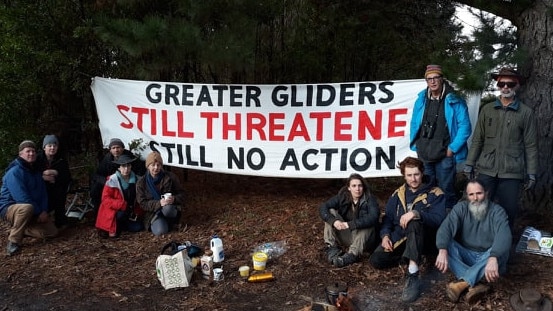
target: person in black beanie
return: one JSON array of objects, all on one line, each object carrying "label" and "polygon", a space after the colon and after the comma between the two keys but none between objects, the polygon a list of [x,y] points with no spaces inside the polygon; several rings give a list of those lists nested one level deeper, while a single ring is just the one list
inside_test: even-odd
[{"label": "person in black beanie", "polygon": [[[133,153],[129,150],[125,149],[125,146],[122,140],[118,138],[112,138],[109,143],[108,148],[108,152],[101,160],[92,179],[90,193],[92,203],[96,212],[98,211],[101,201],[102,191],[108,177],[116,172],[119,166],[116,162],[120,156],[125,155],[132,157],[134,157]],[[132,171],[138,176],[144,175],[145,171],[144,162],[140,160],[137,160],[132,162]]]},{"label": "person in black beanie", "polygon": [[37,168],[42,171],[42,177],[46,185],[48,196],[48,208],[49,212],[54,211],[54,218],[56,227],[60,228],[67,225],[67,218],[65,215],[65,207],[67,195],[67,191],[71,180],[71,175],[68,162],[65,157],[63,157],[59,151],[59,144],[56,135],[46,135],[43,141],[42,150],[37,157]]}]

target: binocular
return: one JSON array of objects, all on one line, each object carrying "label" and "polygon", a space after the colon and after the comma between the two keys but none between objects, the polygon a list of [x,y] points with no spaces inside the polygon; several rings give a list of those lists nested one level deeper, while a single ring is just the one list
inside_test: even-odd
[{"label": "binocular", "polygon": [[423,138],[432,139],[434,135],[436,127],[436,122],[429,123],[428,121],[424,123],[424,124],[421,131],[421,137]]}]

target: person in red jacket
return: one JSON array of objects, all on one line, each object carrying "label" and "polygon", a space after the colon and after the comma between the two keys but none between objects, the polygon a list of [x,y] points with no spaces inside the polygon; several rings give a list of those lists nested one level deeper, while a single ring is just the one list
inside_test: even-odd
[{"label": "person in red jacket", "polygon": [[132,170],[132,162],[137,159],[128,155],[123,155],[113,162],[119,166],[116,172],[109,176],[104,186],[102,194],[102,198],[96,221],[96,227],[99,231],[100,237],[116,237],[124,230],[132,232],[137,232],[144,229],[140,213],[140,209],[136,202],[136,187],[137,177]]}]

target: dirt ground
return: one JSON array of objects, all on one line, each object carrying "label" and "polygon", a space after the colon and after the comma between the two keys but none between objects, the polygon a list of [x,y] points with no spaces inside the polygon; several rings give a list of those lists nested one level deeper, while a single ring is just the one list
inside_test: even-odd
[{"label": "dirt ground", "polygon": [[[117,239],[101,239],[97,237],[92,221],[86,218],[72,227],[65,229],[58,238],[46,242],[25,240],[21,254],[13,257],[3,257],[0,269],[0,311],[39,310],[206,310],[214,311],[233,310],[265,310],[286,311],[309,310],[310,301],[325,302],[325,287],[338,282],[346,282],[349,288],[348,293],[358,310],[510,310],[509,297],[522,287],[533,287],[553,299],[552,258],[529,254],[517,254],[509,268],[508,274],[493,286],[492,292],[483,300],[472,306],[463,301],[455,304],[448,301],[444,291],[445,285],[454,278],[450,273],[442,274],[433,269],[434,258],[427,258],[422,268],[422,295],[415,303],[403,304],[399,299],[404,282],[405,271],[400,267],[387,270],[374,270],[366,259],[345,268],[333,268],[323,258],[323,224],[318,215],[318,205],[336,193],[343,182],[335,180],[323,180],[268,178],[218,174],[190,170],[184,183],[188,196],[188,203],[180,229],[165,236],[155,237],[149,232],[124,233]],[[208,247],[210,238],[215,232],[223,239],[225,254],[223,282],[211,282],[202,278],[199,269],[194,273],[191,286],[183,289],[164,290],[156,278],[155,261],[163,245],[171,241],[189,241],[202,247]],[[283,255],[267,263],[267,270],[273,273],[275,280],[264,283],[248,283],[239,276],[238,267],[244,265],[252,266],[251,252],[254,247],[262,243],[285,240],[289,248]],[[519,229],[529,225],[552,232],[551,213],[542,214],[526,210],[518,225]],[[397,185],[397,178],[369,179],[372,190],[378,196],[381,207]],[[2,224],[1,245],[6,245],[6,225]]]}]

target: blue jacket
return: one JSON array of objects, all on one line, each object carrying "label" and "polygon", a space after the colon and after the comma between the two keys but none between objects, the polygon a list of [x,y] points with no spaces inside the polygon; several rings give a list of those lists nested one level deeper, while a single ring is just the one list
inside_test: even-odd
[{"label": "blue jacket", "polygon": [[6,172],[2,180],[2,185],[0,189],[0,217],[5,219],[8,207],[14,204],[28,203],[33,205],[34,209],[34,215],[39,215],[44,211],[48,212],[48,198],[45,184],[42,178],[42,171],[31,167],[26,161],[18,157],[8,165]]},{"label": "blue jacket", "polygon": [[[465,100],[453,92],[447,93],[444,101],[445,105],[444,110],[447,126],[451,140],[448,147],[454,154],[455,159],[457,163],[461,162],[465,160],[468,152],[467,141],[471,134],[471,124],[467,106]],[[418,97],[414,105],[412,116],[410,123],[410,146],[411,150],[416,151],[415,141],[422,124],[426,103],[428,89],[424,89],[423,91],[419,92]],[[447,86],[444,81],[444,87],[449,87]]]}]

